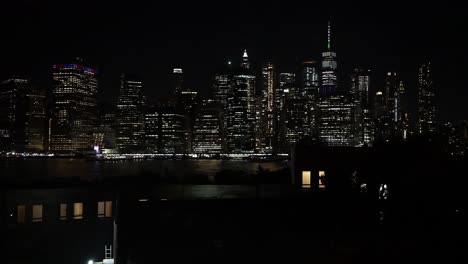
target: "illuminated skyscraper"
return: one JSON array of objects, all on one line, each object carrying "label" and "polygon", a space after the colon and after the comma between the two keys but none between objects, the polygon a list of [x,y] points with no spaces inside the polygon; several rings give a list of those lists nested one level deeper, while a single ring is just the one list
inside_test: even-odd
[{"label": "illuminated skyscraper", "polygon": [[282,95],[282,99],[283,103],[281,105],[282,110],[280,116],[283,120],[285,129],[285,138],[284,151],[289,152],[292,145],[297,142],[306,135],[305,128],[309,128],[305,123],[307,119],[307,113],[305,110],[305,98],[302,92],[296,81],[296,75],[292,73],[282,73],[280,76],[280,88]]},{"label": "illuminated skyscraper", "polygon": [[274,65],[270,61],[262,67],[262,82],[260,100],[257,111],[258,116],[257,121],[258,119],[257,127],[260,131],[256,134],[259,137],[257,147],[258,152],[266,153],[270,153],[273,151],[274,139],[276,105],[275,101],[276,83],[276,78],[275,69]]},{"label": "illuminated skyscraper", "polygon": [[164,109],[161,113],[161,122],[160,126],[161,132],[161,137],[159,151],[161,153],[171,154],[178,153],[187,153],[187,145],[186,116],[175,113],[173,110],[168,109]]},{"label": "illuminated skyscraper", "polygon": [[318,123],[318,110],[319,88],[319,72],[317,64],[315,61],[305,61],[302,65],[301,70],[299,75],[300,77],[299,85],[302,91],[302,94],[304,98],[304,109],[306,113],[304,123],[303,122],[304,127],[303,131],[305,135],[313,136],[315,138],[317,137],[318,133],[317,127]]},{"label": "illuminated skyscraper", "polygon": [[13,78],[3,81],[0,85],[0,151],[25,152],[40,152],[44,150],[45,118],[45,95],[44,91],[32,85],[28,79]]},{"label": "illuminated skyscraper", "polygon": [[321,142],[322,142],[329,146],[354,146],[353,131],[353,114],[354,104],[349,96],[341,95],[331,95],[326,97],[321,98],[319,105],[320,116],[319,129],[320,134],[319,135]]},{"label": "illuminated skyscraper", "polygon": [[244,50],[244,52],[242,58],[241,68],[245,70],[249,70],[250,68],[250,62],[248,57],[247,50]]},{"label": "illuminated skyscraper", "polygon": [[181,68],[174,68],[173,71],[172,78],[173,86],[175,94],[179,94],[182,90],[183,84],[183,72]]},{"label": "illuminated skyscraper", "polygon": [[136,76],[123,74],[121,78],[121,82],[120,93],[117,104],[117,113],[116,117],[117,121],[116,128],[117,135],[116,139],[117,149],[122,153],[126,153],[139,152],[143,150],[144,134],[143,98],[143,88],[142,81]]},{"label": "illuminated skyscraper", "polygon": [[424,64],[419,68],[418,85],[418,130],[419,134],[431,134],[436,132],[436,118],[435,95],[435,89],[432,77],[432,72],[431,65],[430,63]]},{"label": "illuminated skyscraper", "polygon": [[253,152],[255,148],[255,125],[256,103],[255,84],[256,80],[255,76],[250,73],[250,65],[246,51],[244,51],[243,60],[241,67],[241,71],[233,76],[233,85],[227,98],[227,124],[226,133],[227,147],[229,152]]},{"label": "illuminated skyscraper", "polygon": [[402,81],[401,80],[398,88],[396,105],[397,121],[397,127],[396,125],[398,137],[403,139],[406,140],[408,136],[412,133],[410,126],[410,120],[411,116],[408,109],[407,100],[407,96],[405,87]]},{"label": "illuminated skyscraper", "polygon": [[153,107],[149,107],[144,116],[145,132],[144,134],[145,138],[145,148],[146,152],[151,153],[158,153],[160,149],[161,141],[161,112],[157,108]]},{"label": "illuminated skyscraper", "polygon": [[222,126],[221,111],[218,104],[216,104],[214,100],[208,99],[203,101],[199,111],[196,115],[194,125],[193,148],[194,153],[202,153],[207,154],[222,153],[222,142],[221,138],[222,134],[221,131]]},{"label": "illuminated skyscraper", "polygon": [[51,108],[52,116],[50,124],[50,150],[54,152],[66,152],[87,151],[92,150],[94,141],[93,132],[97,124],[97,81],[96,70],[79,64],[55,64],[53,68],[52,106]]},{"label": "illuminated skyscraper", "polygon": [[176,87],[175,86],[176,108],[176,112],[177,114],[185,116],[185,123],[184,125],[187,138],[183,141],[187,143],[185,152],[192,152],[193,132],[193,126],[195,114],[195,110],[198,104],[198,92],[186,87],[183,83],[182,69],[174,69],[174,76]]},{"label": "illuminated skyscraper", "polygon": [[223,152],[227,152],[226,145],[226,140],[227,118],[227,112],[228,114],[227,105],[227,99],[229,95],[230,91],[232,87],[232,80],[233,76],[231,66],[232,68],[231,62],[228,62],[226,66],[217,70],[213,84],[212,95],[215,102],[218,106],[221,112],[220,114],[220,118],[222,121],[221,135],[222,141],[222,146]]},{"label": "illuminated skyscraper", "polygon": [[337,76],[337,63],[336,58],[337,56],[335,52],[331,51],[331,27],[329,21],[328,26],[328,34],[327,51],[322,53],[322,70],[320,94],[325,94],[336,93],[338,85]]},{"label": "illuminated skyscraper", "polygon": [[408,121],[409,115],[406,109],[405,104],[406,98],[404,85],[399,78],[396,72],[386,72],[384,92],[380,91],[378,96],[377,94],[374,101],[375,107],[374,111],[375,121],[375,132],[376,139],[380,141],[399,140],[403,139],[407,137],[409,125]]},{"label": "illuminated skyscraper", "polygon": [[279,83],[278,88],[275,96],[276,112],[275,119],[276,117],[275,133],[276,143],[276,152],[285,153],[289,151],[289,143],[288,139],[294,138],[291,140],[295,142],[299,139],[290,135],[295,135],[300,134],[300,130],[295,132],[290,129],[292,127],[286,127],[294,123],[291,119],[290,107],[289,103],[292,103],[291,96],[291,92],[299,90],[295,87],[297,87],[294,73],[279,73]]},{"label": "illuminated skyscraper", "polygon": [[364,70],[356,68],[353,73],[351,77],[351,93],[354,100],[354,128],[353,126],[355,144],[353,145],[360,146],[371,146],[374,139],[374,132],[373,119],[371,115],[371,108],[369,96],[370,80],[370,70]]},{"label": "illuminated skyscraper", "polygon": [[321,85],[319,95],[319,101],[318,114],[319,112],[318,124],[319,140],[329,146],[354,146],[353,131],[353,122],[354,100],[349,92],[343,93],[338,92],[336,52],[331,51],[331,27],[329,21],[328,26],[328,34],[327,51],[322,53],[322,74]]}]

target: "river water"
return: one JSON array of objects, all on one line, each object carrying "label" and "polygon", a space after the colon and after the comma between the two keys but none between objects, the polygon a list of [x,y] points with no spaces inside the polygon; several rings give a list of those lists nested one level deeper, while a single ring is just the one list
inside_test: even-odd
[{"label": "river water", "polygon": [[223,171],[235,171],[241,174],[255,174],[261,165],[263,170],[276,171],[288,167],[289,161],[280,161],[258,162],[243,160],[130,160],[108,161],[93,161],[82,159],[52,159],[6,159],[0,160],[0,176],[1,180],[15,181],[17,179],[43,179],[66,178],[77,178],[85,180],[101,179],[111,177],[149,175],[159,175],[162,177],[176,177],[178,178],[193,175],[200,175],[208,177],[213,177],[217,173]]}]

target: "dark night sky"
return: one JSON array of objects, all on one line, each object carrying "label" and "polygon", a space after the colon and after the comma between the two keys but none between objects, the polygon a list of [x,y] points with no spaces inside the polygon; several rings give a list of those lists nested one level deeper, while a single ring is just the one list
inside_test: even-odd
[{"label": "dark night sky", "polygon": [[468,23],[467,8],[460,6],[435,6],[415,7],[390,1],[374,6],[361,5],[327,6],[328,0],[319,5],[309,0],[307,5],[297,1],[270,1],[262,4],[253,2],[231,1],[185,3],[180,1],[167,4],[155,1],[139,4],[138,1],[97,3],[90,1],[13,1],[1,5],[0,27],[3,37],[0,52],[0,78],[6,78],[14,74],[30,76],[42,85],[48,85],[51,77],[51,65],[55,63],[67,63],[77,56],[83,57],[89,65],[98,68],[100,73],[100,84],[107,101],[117,97],[120,72],[138,73],[145,82],[145,92],[151,98],[165,96],[170,92],[170,69],[176,66],[184,68],[186,85],[203,93],[207,91],[217,66],[229,59],[238,64],[243,49],[247,47],[250,57],[256,66],[265,59],[272,59],[281,71],[295,71],[305,58],[320,59],[320,52],[326,48],[326,27],[328,18],[332,17],[333,42],[332,47],[338,54],[339,71],[342,78],[351,72],[352,67],[357,66],[372,68],[375,76],[374,88],[381,87],[385,71],[394,70],[400,73],[412,98],[411,105],[415,105],[417,65],[429,60],[433,64],[436,84],[439,94],[437,102],[442,120],[468,119],[468,87],[466,83],[468,68]]}]

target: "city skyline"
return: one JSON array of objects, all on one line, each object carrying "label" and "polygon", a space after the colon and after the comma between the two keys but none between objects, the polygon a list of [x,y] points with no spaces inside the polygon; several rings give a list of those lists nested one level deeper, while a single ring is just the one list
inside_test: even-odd
[{"label": "city skyline", "polygon": [[[1,113],[1,149],[5,151],[30,152],[27,146],[43,138],[43,151],[54,153],[90,153],[91,149],[96,154],[138,153],[185,154],[262,154],[275,155],[290,152],[297,142],[312,142],[332,147],[368,147],[385,142],[399,143],[415,136],[440,136],[439,127],[454,125],[447,123],[440,124],[437,119],[438,111],[435,101],[437,96],[431,63],[422,64],[418,70],[417,101],[417,112],[411,111],[408,106],[410,102],[404,82],[396,72],[387,72],[383,88],[371,89],[374,79],[370,70],[355,68],[353,73],[344,80],[340,80],[336,53],[332,47],[332,26],[328,20],[327,31],[327,44],[320,63],[313,61],[304,61],[299,71],[289,73],[277,72],[276,67],[272,62],[265,62],[259,75],[253,68],[246,48],[243,52],[241,62],[237,66],[229,60],[222,70],[216,72],[210,94],[202,95],[188,86],[184,80],[184,69],[175,67],[172,71],[172,96],[167,100],[149,101],[144,94],[144,82],[136,75],[122,74],[118,100],[107,106],[98,100],[97,70],[86,66],[81,58],[76,58],[74,64],[53,64],[53,90],[44,92],[49,99],[42,101],[34,101],[28,98],[37,98],[37,92],[28,89],[29,81],[12,79],[3,82],[0,97],[5,106]],[[445,130],[442,138],[451,154],[464,154],[466,124],[455,124],[454,130]],[[16,120],[27,120],[38,108],[44,115],[33,123],[27,121],[23,124]],[[29,138],[29,133],[36,133],[36,139]]]},{"label": "city skyline", "polygon": [[[208,3],[197,6],[184,5],[179,8],[180,14],[172,23],[164,22],[164,15],[151,20],[149,15],[155,7],[149,4],[136,19],[133,12],[124,13],[122,7],[115,7],[112,13],[101,12],[110,6],[99,4],[88,10],[83,3],[64,13],[65,6],[48,3],[39,5],[28,3],[11,4],[15,10],[24,10],[18,17],[23,19],[14,24],[12,28],[4,28],[4,33],[12,32],[16,38],[6,40],[6,49],[18,52],[4,52],[1,76],[3,80],[17,74],[31,78],[43,86],[49,87],[50,66],[59,63],[67,63],[77,56],[83,57],[89,65],[98,69],[101,92],[106,100],[116,100],[119,88],[119,76],[123,73],[138,74],[143,80],[148,98],[167,97],[170,93],[170,73],[173,68],[184,68],[186,83],[194,90],[205,95],[209,90],[217,67],[227,62],[238,63],[239,52],[248,49],[253,69],[260,71],[262,63],[271,60],[280,72],[294,72],[305,59],[319,60],[326,45],[326,23],[331,18],[333,30],[334,48],[338,55],[340,80],[352,73],[355,67],[371,69],[377,77],[375,84],[384,85],[384,76],[387,71],[397,72],[401,76],[407,88],[409,97],[415,99],[417,82],[414,76],[420,64],[430,61],[434,68],[434,78],[439,94],[437,103],[442,121],[453,121],[468,118],[468,110],[462,100],[468,95],[461,79],[449,77],[463,74],[466,64],[466,51],[462,48],[465,41],[459,32],[463,32],[466,19],[459,14],[455,7],[443,7],[421,6],[419,10],[411,7],[402,8],[396,4],[378,12],[369,7],[351,6],[349,10],[344,7],[334,9],[318,3],[316,8],[323,11],[308,15],[306,11],[292,4],[288,5],[273,4],[269,6],[254,4],[231,7],[222,11],[216,8],[208,13]],[[248,24],[235,22],[240,16],[241,9],[250,20]],[[62,29],[73,30],[75,36],[72,42]],[[39,36],[43,40],[31,45],[26,45]],[[74,19],[80,14],[87,14],[86,19],[80,20]],[[271,17],[271,26],[267,27],[265,17]],[[130,36],[127,40],[117,36],[121,34]],[[210,23],[211,18],[220,22],[215,25]],[[66,47],[57,44],[62,40],[67,43]],[[118,22],[109,26],[108,20]],[[38,23],[27,23],[33,18]],[[458,56],[447,56],[447,51]],[[123,16],[114,17],[120,12]]]}]

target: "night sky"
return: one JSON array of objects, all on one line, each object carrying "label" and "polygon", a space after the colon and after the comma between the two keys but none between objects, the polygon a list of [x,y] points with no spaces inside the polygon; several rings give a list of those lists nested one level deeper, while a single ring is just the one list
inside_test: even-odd
[{"label": "night sky", "polygon": [[99,70],[102,98],[107,101],[113,101],[118,94],[120,72],[138,73],[145,82],[145,93],[152,99],[167,96],[170,92],[170,74],[173,67],[183,67],[186,86],[206,94],[213,78],[216,68],[229,60],[239,64],[243,49],[247,48],[250,57],[257,71],[262,60],[271,59],[281,71],[296,71],[303,60],[308,58],[319,60],[320,54],[326,47],[326,30],[328,18],[332,19],[333,50],[337,52],[340,78],[344,80],[354,66],[358,66],[372,69],[374,77],[373,89],[382,87],[384,72],[392,70],[400,74],[410,94],[411,106],[415,106],[417,70],[419,64],[429,61],[433,64],[435,81],[438,92],[437,106],[442,120],[468,119],[468,87],[467,83],[468,61],[468,20],[467,9],[461,6],[408,6],[409,0],[406,4],[388,1],[375,6],[359,5],[333,6],[324,0],[319,4],[308,1],[307,5],[297,1],[273,1],[258,3],[238,1],[193,2],[174,1],[170,4],[160,2],[144,3],[133,1],[123,4],[116,1],[101,3],[94,1],[11,1],[2,4],[0,22],[2,41],[0,52],[0,77],[4,79],[16,74],[31,77],[36,83],[46,86],[50,85],[52,63],[70,63],[76,55],[85,58],[86,64]]}]

